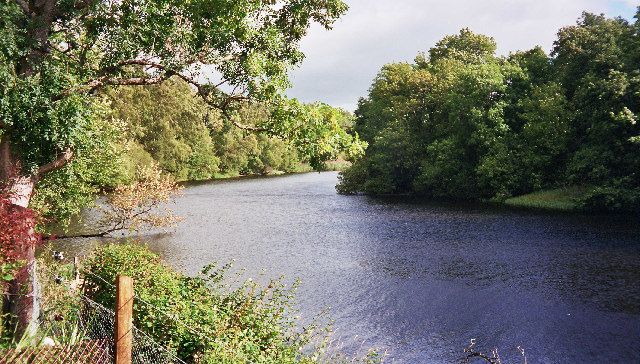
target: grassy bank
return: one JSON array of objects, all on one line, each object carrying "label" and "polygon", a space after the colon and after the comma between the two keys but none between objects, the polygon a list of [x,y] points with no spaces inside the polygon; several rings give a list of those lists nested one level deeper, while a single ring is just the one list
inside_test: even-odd
[{"label": "grassy bank", "polygon": [[295,173],[304,173],[309,172],[313,170],[308,164],[302,164],[291,170],[286,171],[276,170],[269,169],[263,173],[252,173],[248,174],[235,171],[228,172],[222,173],[214,173],[212,180],[221,179],[232,179],[242,177],[268,176],[281,175]]},{"label": "grassy bank", "polygon": [[337,159],[337,160],[325,162],[324,170],[327,171],[336,171],[341,172],[345,170],[350,167],[352,163],[348,161],[341,159]]},{"label": "grassy bank", "polygon": [[[275,170],[271,169],[262,174],[244,174],[237,171],[233,171],[224,173],[215,173],[212,179],[230,179],[249,176],[269,176],[289,174],[313,172],[313,168],[309,164],[303,163],[288,171]],[[343,171],[351,165],[351,162],[341,159],[336,159],[338,160],[327,161],[324,166],[323,171]]]},{"label": "grassy bank", "polygon": [[548,210],[563,211],[574,211],[580,209],[580,205],[577,201],[585,194],[587,188],[581,187],[566,187],[562,188],[538,191],[528,194],[507,199],[503,203],[507,206]]}]

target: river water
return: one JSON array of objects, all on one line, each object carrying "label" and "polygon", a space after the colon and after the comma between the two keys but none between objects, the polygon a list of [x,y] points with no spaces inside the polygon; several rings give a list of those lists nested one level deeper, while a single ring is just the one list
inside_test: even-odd
[{"label": "river water", "polygon": [[525,348],[529,363],[640,363],[640,228],[637,220],[626,217],[585,216],[522,211],[479,205],[447,205],[400,199],[336,195],[337,173],[326,172],[267,178],[202,183],[188,186],[174,208],[185,219],[173,234],[150,235],[142,238],[170,264],[192,275],[211,261],[226,262],[235,259],[235,266],[245,268],[245,276],[258,277],[263,270],[269,278],[283,275],[290,281],[299,276],[303,283],[297,295],[303,322],[328,307],[338,338],[347,352],[375,346],[388,354],[388,363],[455,363],[472,338],[484,349],[498,348],[507,360],[516,358],[518,346]]}]

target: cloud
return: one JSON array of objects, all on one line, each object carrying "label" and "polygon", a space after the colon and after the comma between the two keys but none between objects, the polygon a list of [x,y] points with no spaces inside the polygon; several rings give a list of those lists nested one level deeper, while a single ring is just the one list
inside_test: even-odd
[{"label": "cloud", "polygon": [[629,12],[623,16],[631,17],[634,8],[640,3],[628,0],[419,0],[346,0],[350,7],[349,13],[339,20],[332,31],[326,31],[318,27],[312,28],[308,37],[303,40],[302,47],[307,57],[300,67],[292,72],[293,88],[287,93],[306,102],[321,101],[353,110],[359,97],[365,96],[369,85],[382,65],[390,62],[411,61],[419,51],[426,51],[445,35],[455,33],[463,27],[494,37],[498,43],[498,53],[503,54],[540,45],[550,51],[558,28],[575,23],[583,11],[602,13],[613,16],[625,9]]}]

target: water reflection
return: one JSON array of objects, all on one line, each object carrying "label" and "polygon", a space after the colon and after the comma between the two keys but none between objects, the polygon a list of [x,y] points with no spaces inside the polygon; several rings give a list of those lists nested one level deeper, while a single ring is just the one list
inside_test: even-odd
[{"label": "water reflection", "polygon": [[[305,321],[329,305],[339,334],[349,347],[377,346],[387,350],[399,363],[450,363],[457,359],[470,339],[502,348],[506,361],[517,354],[515,348],[519,345],[526,347],[531,363],[627,363],[640,361],[637,339],[640,335],[640,228],[627,217],[582,216],[528,212],[483,205],[426,203],[412,199],[371,198],[362,196],[340,196],[335,194],[336,173],[322,173],[272,178],[193,184],[178,201],[176,212],[186,218],[174,234],[145,236],[144,241],[173,265],[192,275],[211,261],[226,262],[236,258],[236,266],[246,268],[246,276],[257,277],[264,268],[272,278],[284,274],[291,279],[298,276],[304,281],[298,296]],[[81,243],[64,242],[68,249],[85,249]]]}]

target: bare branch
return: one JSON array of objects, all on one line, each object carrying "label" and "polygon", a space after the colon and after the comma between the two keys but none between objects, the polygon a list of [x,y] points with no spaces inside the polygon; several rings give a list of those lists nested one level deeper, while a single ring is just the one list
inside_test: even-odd
[{"label": "bare branch", "polygon": [[61,239],[92,238],[101,238],[106,236],[111,232],[103,232],[99,233],[82,234],[72,235],[57,235],[43,236],[42,239],[46,241]]},{"label": "bare branch", "polygon": [[130,59],[121,61],[116,64],[102,69],[98,71],[98,74],[103,75],[120,70],[122,67],[134,65],[149,66],[163,70],[167,69],[159,63],[147,60],[141,59]]},{"label": "bare branch", "polygon": [[165,75],[153,77],[140,77],[122,78],[108,79],[102,83],[94,86],[91,91],[93,91],[98,88],[108,85],[113,85],[115,86],[120,85],[124,86],[131,85],[148,85],[157,84],[162,82],[170,78],[170,75],[166,74]]},{"label": "bare branch", "polygon": [[260,127],[256,127],[243,124],[237,122],[233,120],[230,120],[233,125],[238,128],[243,130],[255,132],[268,132],[271,130],[269,129]]}]

